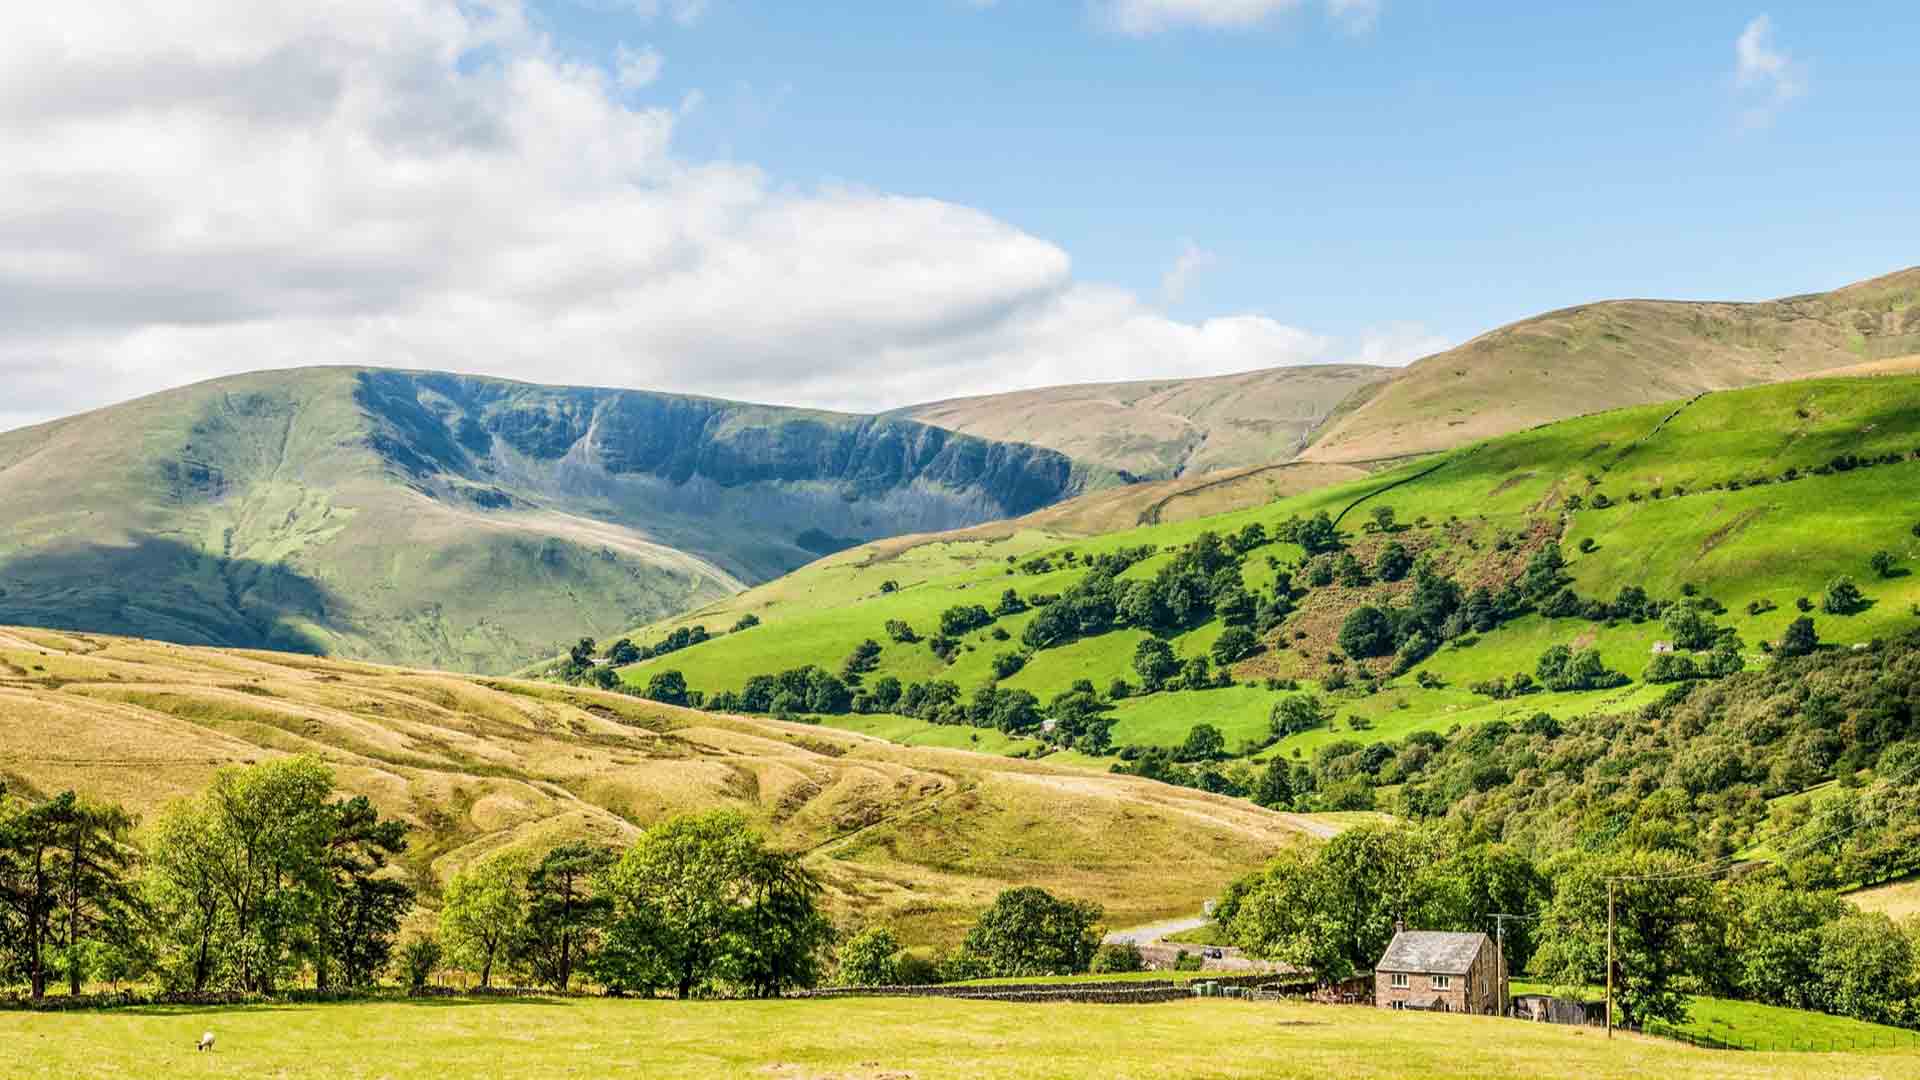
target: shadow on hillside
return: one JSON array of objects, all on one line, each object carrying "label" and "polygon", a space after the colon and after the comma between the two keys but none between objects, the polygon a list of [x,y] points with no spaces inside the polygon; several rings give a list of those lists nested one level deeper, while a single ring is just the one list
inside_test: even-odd
[{"label": "shadow on hillside", "polygon": [[297,626],[303,621],[323,626],[346,605],[321,583],[284,565],[213,555],[171,539],[145,535],[126,545],[71,544],[29,552],[0,563],[0,624],[30,625],[69,631],[111,633],[196,645],[258,648],[318,654],[323,644]]}]

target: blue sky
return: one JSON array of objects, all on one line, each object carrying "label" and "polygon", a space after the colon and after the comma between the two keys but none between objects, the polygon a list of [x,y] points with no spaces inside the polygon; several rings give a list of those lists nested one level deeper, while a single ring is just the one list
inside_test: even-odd
[{"label": "blue sky", "polygon": [[[1622,295],[1755,299],[1820,289],[1920,262],[1919,7],[1909,2],[1772,5],[1711,3],[1473,4],[1383,0],[1370,28],[1357,33],[1316,4],[1276,5],[1272,17],[1244,26],[1173,25],[1148,35],[1117,32],[1091,4],[1010,0],[983,6],[953,0],[811,5],[712,0],[689,26],[616,5],[561,2],[543,5],[540,20],[570,48],[610,63],[613,44],[653,45],[664,57],[660,80],[643,94],[704,96],[681,130],[683,151],[756,163],[789,185],[844,183],[973,205],[1067,249],[1079,276],[1153,293],[1188,239],[1213,257],[1170,309],[1187,319],[1251,309],[1328,334],[1354,334],[1385,319],[1414,321],[1456,341],[1493,325],[1566,304]],[[1735,41],[1761,15],[1797,89],[1781,102],[1767,79],[1741,86]]]},{"label": "blue sky", "polygon": [[1329,360],[1405,363],[1503,323],[1569,304],[1620,296],[1755,299],[1819,290],[1920,263],[1920,3],[1443,4],[1427,0],[907,0],[826,5],[727,0],[240,0],[98,0],[78,6],[0,5],[0,379],[0,430],[209,377],[260,368],[343,363],[453,370],[541,381],[636,387],[856,411],[1064,382],[1194,376]]}]

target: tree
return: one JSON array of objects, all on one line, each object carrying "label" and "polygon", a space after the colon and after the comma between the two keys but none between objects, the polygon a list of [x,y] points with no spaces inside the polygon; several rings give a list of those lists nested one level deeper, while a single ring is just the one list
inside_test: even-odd
[{"label": "tree", "polygon": [[1160,689],[1165,682],[1179,671],[1179,663],[1172,649],[1166,642],[1156,638],[1148,638],[1141,641],[1136,648],[1132,663],[1134,669],[1141,679],[1143,688],[1150,692]]},{"label": "tree", "polygon": [[819,960],[834,938],[833,926],[817,906],[822,886],[802,864],[800,852],[778,852],[765,847],[757,834],[750,835],[751,846],[739,880],[742,902],[727,940],[720,972],[725,980],[756,998],[776,998],[790,986],[811,987],[819,982]]},{"label": "tree", "polygon": [[762,623],[758,616],[750,612],[742,614],[730,629],[729,633],[738,633],[758,626]]},{"label": "tree", "polygon": [[1281,961],[1309,971],[1322,981],[1338,982],[1372,969],[1392,935],[1395,920],[1415,915],[1421,907],[1415,889],[1419,869],[1428,856],[1418,835],[1405,830],[1375,826],[1360,826],[1341,833],[1315,849],[1293,848],[1285,851],[1238,888],[1239,898],[1228,929],[1236,942],[1254,956]]},{"label": "tree", "polygon": [[651,700],[665,704],[685,707],[690,701],[688,687],[683,674],[678,670],[667,670],[656,673],[649,679],[644,696]]},{"label": "tree", "polygon": [[337,819],[327,801],[333,782],[332,772],[316,758],[303,756],[266,762],[246,768],[220,770],[206,795],[215,829],[213,875],[230,930],[226,944],[232,958],[231,977],[240,989],[269,994],[293,966],[293,951],[303,934],[311,928],[327,869],[325,856]]},{"label": "tree", "polygon": [[1402,580],[1414,565],[1414,559],[1406,547],[1395,539],[1384,546],[1376,558],[1373,569],[1374,576],[1383,581],[1392,582]]},{"label": "tree", "polygon": [[862,641],[844,661],[841,678],[847,682],[857,684],[862,676],[876,669],[879,665],[882,649],[877,641],[869,638]]},{"label": "tree", "polygon": [[642,658],[640,651],[630,639],[624,637],[617,640],[608,650],[608,663],[614,666],[626,666],[639,662]]},{"label": "tree", "polygon": [[1371,518],[1377,530],[1382,533],[1390,533],[1394,530],[1396,518],[1395,512],[1390,506],[1380,505],[1373,508],[1371,512]]},{"label": "tree", "polygon": [[601,970],[607,985],[629,989],[669,985],[682,1000],[713,982],[725,957],[722,945],[733,931],[746,897],[743,882],[747,865],[759,845],[743,817],[728,810],[672,818],[651,828],[607,871],[598,887],[612,900]]},{"label": "tree", "polygon": [[407,977],[408,990],[416,993],[424,989],[442,962],[443,950],[437,938],[431,934],[423,934],[410,938],[400,949],[402,967]]},{"label": "tree", "polygon": [[1819,1006],[1827,1011],[1878,1023],[1893,1023],[1915,990],[1914,945],[1884,913],[1851,914],[1823,925],[1818,932],[1818,953],[1815,965],[1818,974]]},{"label": "tree", "polygon": [[1893,576],[1896,565],[1896,558],[1891,552],[1884,550],[1878,550],[1870,557],[1870,566],[1878,577],[1889,578]]},{"label": "tree", "polygon": [[1294,795],[1290,767],[1284,759],[1277,756],[1269,760],[1261,773],[1252,796],[1254,803],[1269,809],[1289,809],[1293,807]]},{"label": "tree", "polygon": [[1635,1027],[1653,1019],[1681,1025],[1688,1017],[1687,975],[1704,967],[1699,959],[1724,938],[1723,910],[1714,897],[1712,882],[1702,875],[1684,873],[1692,860],[1674,852],[1637,851],[1608,858],[1595,858],[1585,853],[1569,853],[1555,866],[1553,898],[1540,922],[1540,947],[1534,958],[1534,970],[1556,985],[1570,988],[1600,985],[1606,981],[1608,878],[1615,878],[1615,973],[1616,1000],[1625,1023]]},{"label": "tree", "polygon": [[370,987],[388,965],[402,919],[414,903],[414,892],[410,885],[385,873],[389,857],[406,851],[406,824],[396,820],[383,820],[366,796],[356,796],[329,804],[331,819],[323,859],[324,871],[317,899],[317,930],[313,961],[317,987],[329,990],[337,980],[348,987]]},{"label": "tree", "polygon": [[525,882],[525,916],[512,944],[515,958],[539,981],[559,991],[567,990],[576,971],[589,966],[611,903],[592,886],[594,881],[616,858],[611,849],[579,841],[570,841],[554,847],[528,872]]},{"label": "tree", "polygon": [[839,984],[850,986],[889,986],[898,984],[898,970],[896,958],[902,946],[886,927],[873,926],[856,933],[841,944],[837,955]]},{"label": "tree", "polygon": [[1832,894],[1790,887],[1777,883],[1762,883],[1733,889],[1727,942],[1733,986],[1742,996],[1764,1003],[1800,1009],[1821,1008],[1820,927],[1849,913],[1846,904]]},{"label": "tree", "polygon": [[1001,892],[968,933],[960,949],[991,976],[1024,977],[1086,973],[1099,943],[1096,927],[1103,913],[1097,904],[1057,898],[1037,887],[1021,887]]},{"label": "tree", "polygon": [[86,953],[125,938],[125,926],[139,904],[128,879],[136,857],[128,839],[132,821],[121,809],[84,800],[69,790],[39,803],[12,808],[0,807],[0,913],[10,917],[16,933],[0,936],[0,946],[14,937],[13,966],[24,971],[32,998],[44,996],[51,956],[63,956],[71,993],[79,994]]},{"label": "tree", "polygon": [[1332,721],[1332,711],[1323,705],[1318,697],[1310,693],[1301,693],[1286,697],[1275,703],[1270,713],[1270,727],[1276,739],[1326,726]]},{"label": "tree", "polygon": [[1711,618],[1692,599],[1684,599],[1671,605],[1663,617],[1663,626],[1672,637],[1675,647],[1687,651],[1700,651],[1711,647],[1717,633],[1717,628]]},{"label": "tree", "polygon": [[1392,620],[1383,610],[1372,605],[1362,605],[1350,613],[1343,622],[1339,634],[1339,643],[1342,651],[1350,657],[1364,658],[1388,655],[1394,651],[1394,628]]},{"label": "tree", "polygon": [[1249,629],[1239,626],[1230,626],[1216,639],[1210,651],[1215,663],[1224,667],[1254,654],[1260,647],[1259,638]]},{"label": "tree", "polygon": [[896,642],[910,644],[918,641],[919,637],[909,623],[899,619],[890,619],[885,624],[886,631],[891,639]]},{"label": "tree", "polygon": [[1823,609],[1827,614],[1842,615],[1850,615],[1866,607],[1866,599],[1852,579],[1843,575],[1832,580],[1827,587],[1823,600]]},{"label": "tree", "polygon": [[1816,651],[1819,645],[1819,639],[1813,618],[1802,616],[1797,618],[1787,627],[1777,647],[1777,653],[1784,657],[1797,657],[1809,655]]},{"label": "tree", "polygon": [[1181,762],[1193,762],[1212,761],[1223,757],[1225,752],[1225,738],[1215,725],[1203,723],[1191,728],[1176,756]]},{"label": "tree", "polygon": [[1026,665],[1028,658],[1026,653],[1017,650],[997,653],[991,661],[991,668],[996,679],[1002,679],[1010,677],[1018,672]]},{"label": "tree", "polygon": [[492,855],[456,871],[444,893],[438,933],[450,958],[457,964],[479,972],[481,987],[490,987],[495,964],[505,959],[523,932],[526,916],[526,902],[523,889],[526,871],[526,860],[514,853]]}]

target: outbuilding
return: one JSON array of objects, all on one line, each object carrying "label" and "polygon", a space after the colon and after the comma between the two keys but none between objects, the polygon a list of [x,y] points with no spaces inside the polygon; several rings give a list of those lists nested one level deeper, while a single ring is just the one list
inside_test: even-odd
[{"label": "outbuilding", "polygon": [[1487,934],[1398,929],[1376,967],[1374,1001],[1382,1008],[1493,1014],[1500,1012],[1496,949]]}]

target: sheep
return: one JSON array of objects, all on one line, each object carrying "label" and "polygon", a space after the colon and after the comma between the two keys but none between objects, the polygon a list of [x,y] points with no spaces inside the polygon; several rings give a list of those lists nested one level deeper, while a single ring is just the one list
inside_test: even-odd
[{"label": "sheep", "polygon": [[214,1048],[215,1036],[210,1030],[203,1033],[197,1046],[197,1051],[210,1051]]}]

